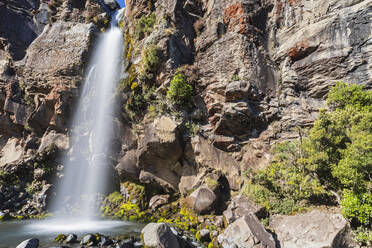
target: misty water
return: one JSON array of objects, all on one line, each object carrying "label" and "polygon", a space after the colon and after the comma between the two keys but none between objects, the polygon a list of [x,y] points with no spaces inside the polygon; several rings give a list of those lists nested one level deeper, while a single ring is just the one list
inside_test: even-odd
[{"label": "misty water", "polygon": [[97,195],[107,193],[107,187],[110,183],[108,176],[110,168],[110,147],[112,136],[115,100],[115,89],[120,79],[123,75],[123,35],[117,25],[125,9],[121,9],[113,16],[110,28],[99,36],[87,68],[84,82],[72,122],[70,134],[70,150],[64,159],[62,176],[57,184],[56,196],[51,203],[50,210],[55,216],[46,220],[36,221],[32,220],[22,221],[4,222],[0,224],[0,247],[15,247],[24,240],[30,238],[40,238],[41,247],[50,247],[55,237],[61,233],[67,234],[74,233],[79,235],[98,232],[104,235],[117,235],[135,232],[139,233],[142,226],[132,222],[101,220],[99,216],[99,203]]},{"label": "misty water", "polygon": [[110,146],[112,138],[113,120],[113,111],[115,103],[115,89],[122,73],[123,36],[121,31],[115,24],[115,19],[110,29],[100,36],[87,69],[87,74],[77,108],[72,122],[70,152],[63,163],[64,167],[64,175],[61,182],[57,186],[56,197],[52,203],[51,211],[63,219],[74,213],[81,219],[92,219],[98,214],[96,193],[105,193],[108,183]]}]

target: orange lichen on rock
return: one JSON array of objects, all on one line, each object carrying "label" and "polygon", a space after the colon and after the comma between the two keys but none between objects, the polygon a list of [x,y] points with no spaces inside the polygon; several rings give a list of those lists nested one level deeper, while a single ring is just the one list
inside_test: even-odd
[{"label": "orange lichen on rock", "polygon": [[224,14],[224,21],[226,25],[227,23],[228,29],[229,31],[236,30],[236,27],[238,27],[237,33],[245,34],[246,32],[248,22],[247,21],[247,14],[242,3],[236,3],[232,5],[231,5],[225,9]]},{"label": "orange lichen on rock", "polygon": [[290,48],[288,54],[292,61],[295,61],[299,59],[305,55],[307,50],[309,47],[308,42],[306,41],[302,41],[297,43],[296,44],[294,47]]},{"label": "orange lichen on rock", "polygon": [[296,5],[297,5],[302,1],[300,0],[288,0],[288,1],[291,6]]}]

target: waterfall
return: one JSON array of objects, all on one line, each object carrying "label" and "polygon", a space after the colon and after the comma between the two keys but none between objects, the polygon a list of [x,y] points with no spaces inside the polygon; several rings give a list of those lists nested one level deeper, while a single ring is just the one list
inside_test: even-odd
[{"label": "waterfall", "polygon": [[97,194],[105,192],[105,187],[108,183],[109,159],[108,160],[112,136],[115,98],[115,88],[122,74],[123,63],[122,59],[123,53],[123,36],[117,24],[121,17],[124,9],[120,9],[117,13],[113,15],[110,29],[99,36],[98,41],[88,66],[83,87],[76,111],[73,118],[70,137],[71,141],[70,150],[63,163],[63,169],[64,175],[57,186],[55,198],[51,204],[51,211],[57,215],[56,218],[66,218],[72,211],[76,211],[78,215],[87,219],[91,219],[98,214],[97,203]]}]

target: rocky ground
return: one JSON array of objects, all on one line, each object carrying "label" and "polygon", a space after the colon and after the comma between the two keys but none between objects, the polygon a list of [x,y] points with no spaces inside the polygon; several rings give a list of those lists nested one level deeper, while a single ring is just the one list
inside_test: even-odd
[{"label": "rocky ground", "polygon": [[[102,206],[102,212],[108,217],[151,222],[142,232],[145,247],[187,247],[181,231],[174,232],[173,226],[193,234],[204,246],[212,247],[352,247],[349,224],[341,215],[337,204],[330,206],[319,206],[307,212],[291,215],[269,215],[267,210],[246,197],[242,191],[247,171],[266,167],[272,158],[271,148],[273,144],[286,140],[294,140],[302,137],[302,130],[310,127],[317,118],[319,108],[325,107],[325,99],[330,87],[340,80],[364,85],[367,90],[372,88],[371,47],[371,28],[372,2],[368,0],[332,0],[328,1],[278,0],[127,0],[126,16],[120,24],[125,40],[125,66],[128,76],[119,83],[116,96],[118,101],[111,158],[112,178],[119,182]],[[45,214],[63,169],[61,158],[69,151],[69,126],[84,74],[84,70],[98,33],[107,27],[108,18],[93,0],[11,1],[0,2],[0,203],[1,219],[41,216]],[[191,97],[182,98],[182,104],[170,101],[166,91],[178,73],[193,87]]]}]

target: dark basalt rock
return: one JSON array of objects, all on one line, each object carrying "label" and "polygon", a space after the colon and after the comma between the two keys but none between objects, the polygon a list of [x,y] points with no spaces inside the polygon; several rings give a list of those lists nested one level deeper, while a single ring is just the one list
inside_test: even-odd
[{"label": "dark basalt rock", "polygon": [[76,243],[77,241],[77,235],[75,234],[70,234],[66,237],[65,242],[65,243],[69,244],[70,243]]},{"label": "dark basalt rock", "polygon": [[39,240],[35,238],[31,238],[31,239],[26,240],[19,244],[16,248],[38,248],[39,246]]}]

